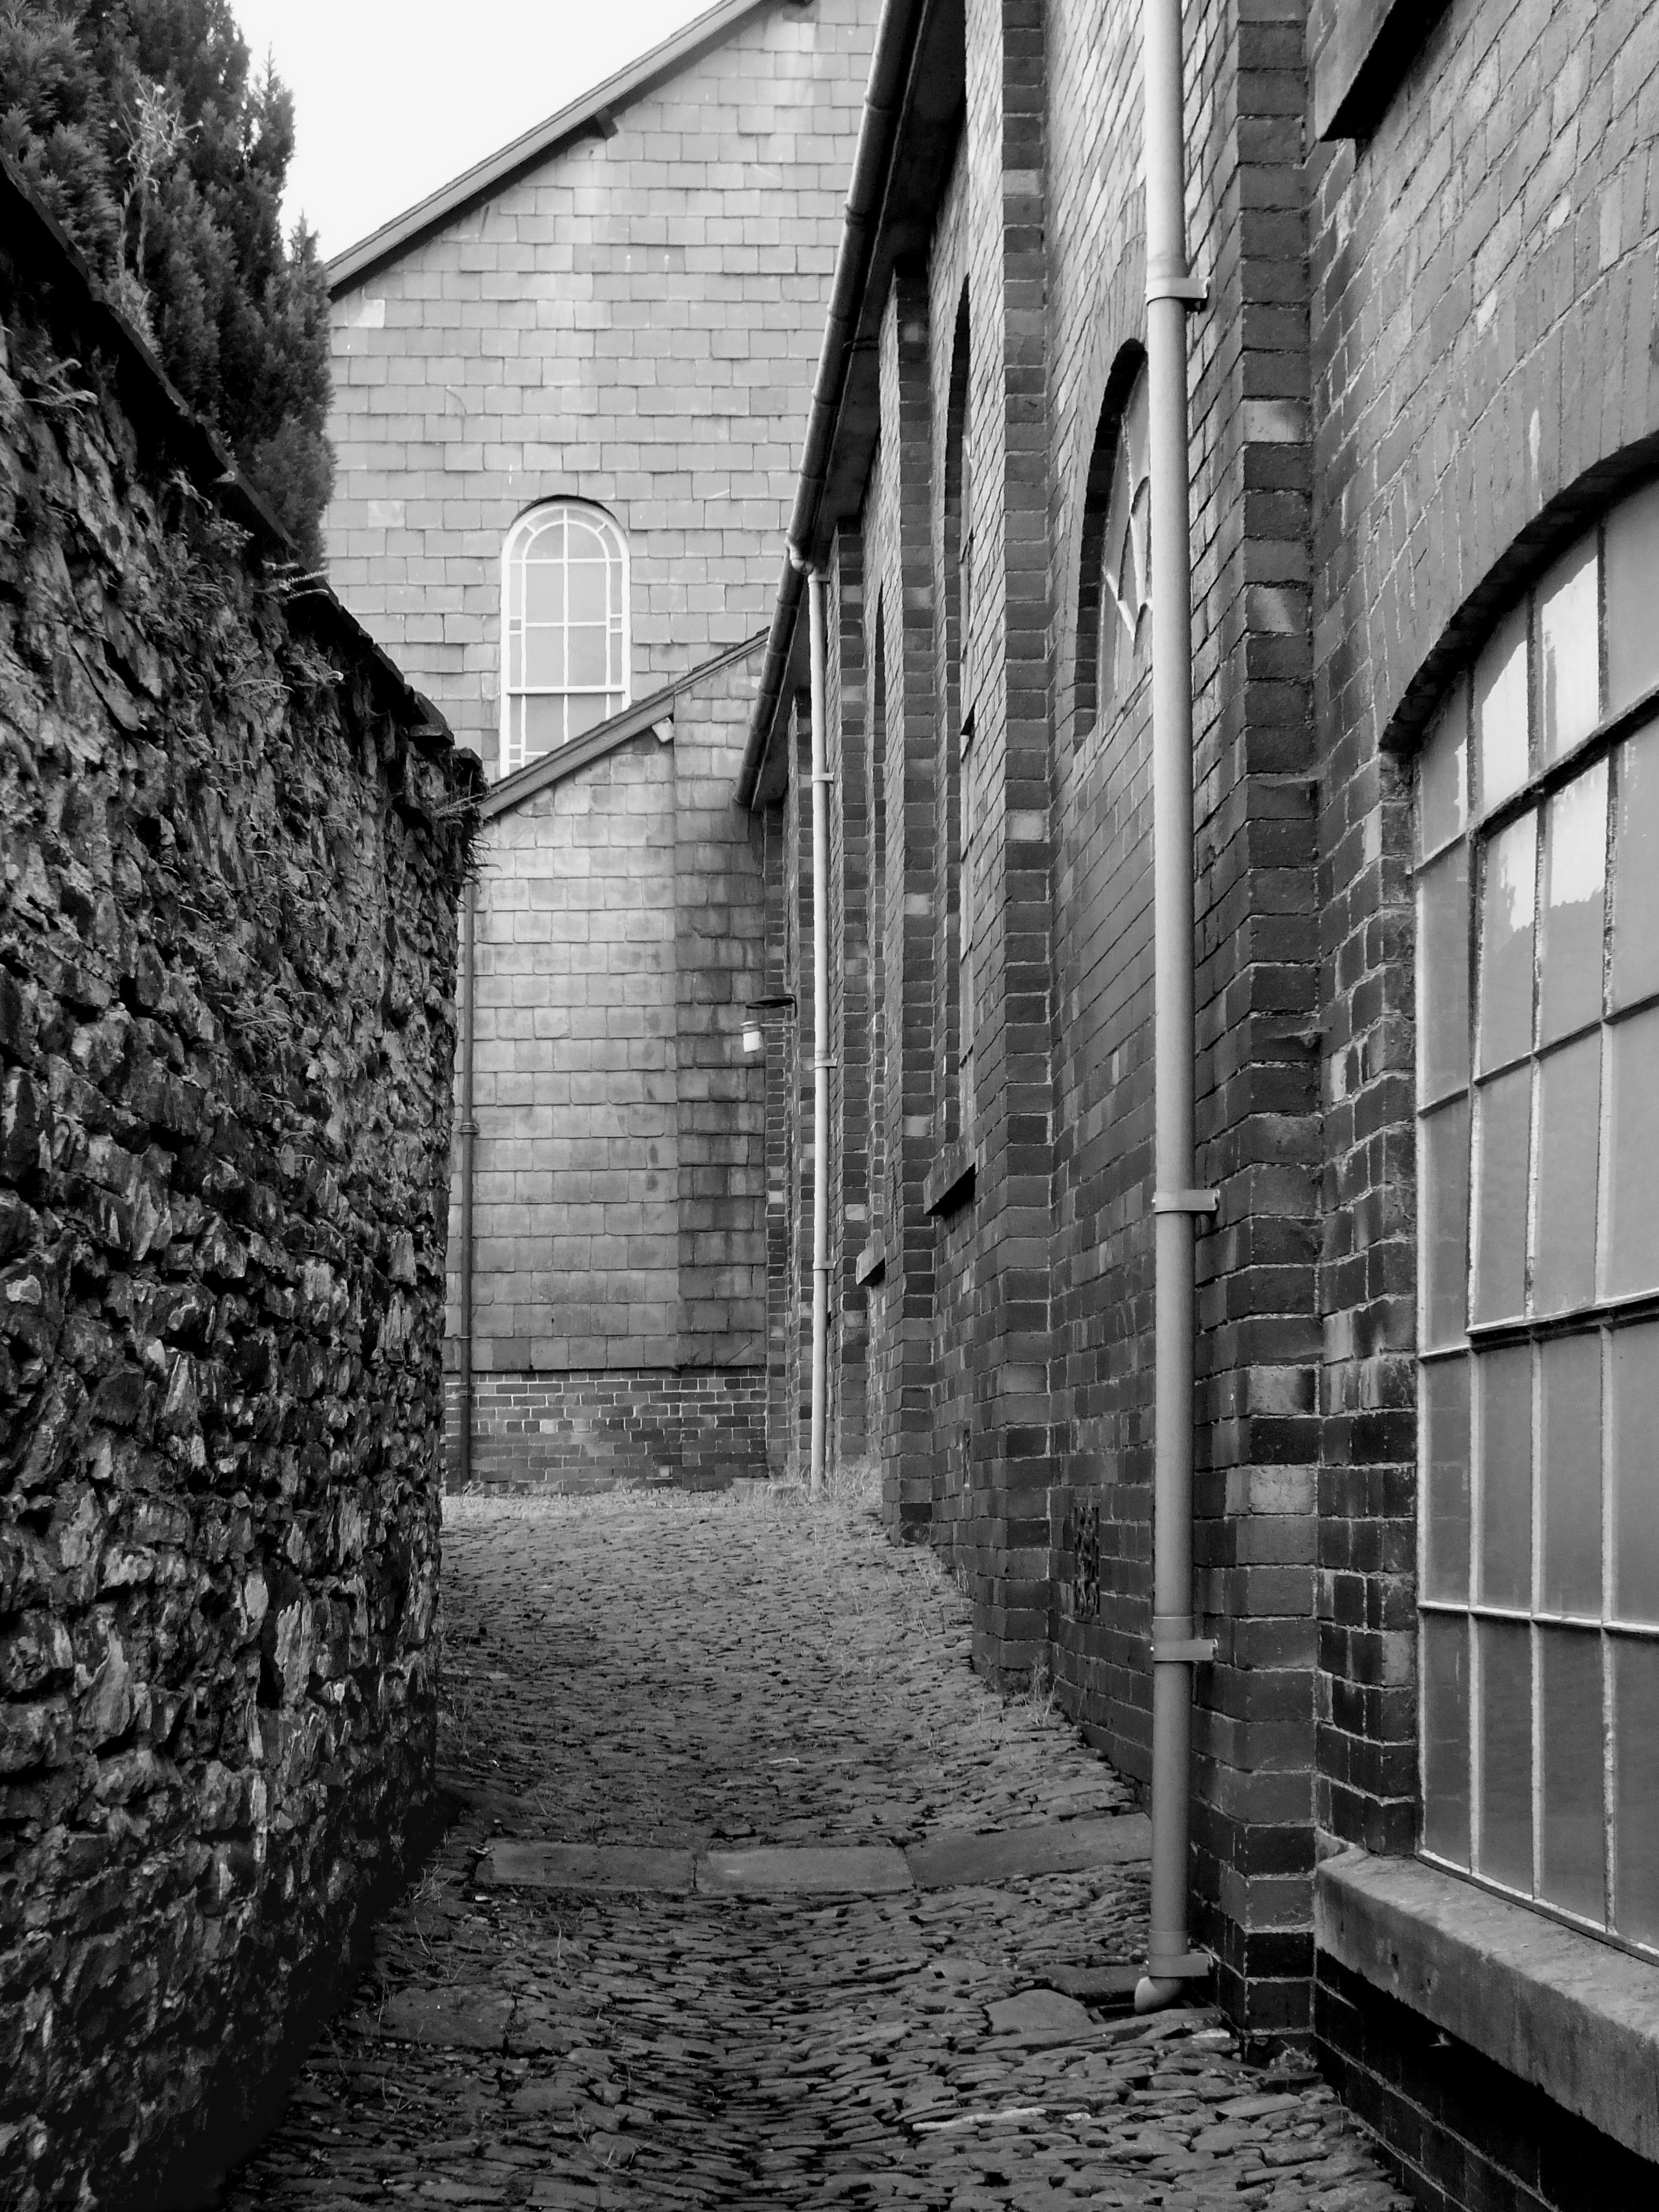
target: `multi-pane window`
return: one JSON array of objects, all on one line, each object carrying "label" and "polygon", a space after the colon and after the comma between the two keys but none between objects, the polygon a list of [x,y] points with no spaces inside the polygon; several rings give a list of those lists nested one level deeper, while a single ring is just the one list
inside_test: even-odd
[{"label": "multi-pane window", "polygon": [[1419,759],[1418,799],[1420,1707],[1424,1850],[1488,1882],[1632,1944],[1659,1949],[1659,485],[1630,497],[1562,556],[1506,618],[1443,702]]},{"label": "multi-pane window", "polygon": [[563,501],[539,507],[519,520],[507,542],[504,563],[505,679],[502,689],[502,774],[566,743],[621,709],[628,702],[628,585],[626,546],[616,526],[599,510]]}]

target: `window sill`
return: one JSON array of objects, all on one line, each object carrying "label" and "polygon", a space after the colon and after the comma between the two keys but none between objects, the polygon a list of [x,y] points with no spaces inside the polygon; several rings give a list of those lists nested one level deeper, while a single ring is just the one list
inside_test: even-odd
[{"label": "window sill", "polygon": [[967,1204],[974,1196],[977,1161],[971,1144],[961,1139],[942,1152],[925,1180],[923,1189],[923,1210],[927,1216],[946,1218]]},{"label": "window sill", "polygon": [[1376,1856],[1352,1848],[1319,1864],[1315,1875],[1316,1948],[1524,2081],[1644,2159],[1659,2160],[1659,1968],[1415,1859]]},{"label": "window sill", "polygon": [[878,1233],[872,1237],[859,1254],[854,1263],[854,1281],[860,1286],[880,1283],[884,1278],[886,1265],[886,1252],[884,1240]]},{"label": "window sill", "polygon": [[1444,3],[1442,0],[1336,0],[1334,19],[1312,61],[1314,135],[1318,141],[1365,137],[1374,130]]}]

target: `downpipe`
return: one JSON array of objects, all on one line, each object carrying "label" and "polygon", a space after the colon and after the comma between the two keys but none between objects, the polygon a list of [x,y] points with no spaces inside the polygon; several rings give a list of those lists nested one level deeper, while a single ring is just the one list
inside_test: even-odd
[{"label": "downpipe", "polygon": [[824,578],[817,568],[807,568],[811,729],[811,842],[813,900],[814,1064],[811,1376],[809,1495],[820,1496],[826,1466],[829,1296],[830,1103],[829,909],[828,755]]},{"label": "downpipe", "polygon": [[1133,1995],[1138,2014],[1166,2008],[1211,1969],[1208,1955],[1191,1950],[1188,1935],[1189,1769],[1194,1665],[1214,1656],[1213,1642],[1194,1638],[1191,1598],[1195,1217],[1215,1211],[1216,1194],[1194,1189],[1194,902],[1191,596],[1186,314],[1206,296],[1188,271],[1185,228],[1182,0],[1144,0],[1144,58],[1152,652],[1155,962],[1155,1443],[1153,1547],[1152,1881],[1148,1966]]}]

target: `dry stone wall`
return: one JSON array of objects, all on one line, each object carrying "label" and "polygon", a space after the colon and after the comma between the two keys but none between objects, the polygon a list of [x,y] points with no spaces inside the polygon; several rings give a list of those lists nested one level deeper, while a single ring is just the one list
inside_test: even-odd
[{"label": "dry stone wall", "polygon": [[433,1808],[445,1215],[458,896],[477,771],[332,599],[301,577],[154,367],[10,179],[0,174],[0,2194],[9,2205],[168,2203],[243,2140],[285,2051],[306,2033],[376,1897],[405,1867]]}]

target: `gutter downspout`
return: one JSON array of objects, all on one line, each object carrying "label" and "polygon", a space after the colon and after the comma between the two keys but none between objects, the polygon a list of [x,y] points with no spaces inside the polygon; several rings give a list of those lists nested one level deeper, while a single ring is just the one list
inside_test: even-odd
[{"label": "gutter downspout", "polygon": [[458,1125],[461,1143],[459,1169],[460,1252],[459,1255],[460,1333],[459,1479],[463,1489],[470,1485],[472,1474],[474,1293],[473,1190],[476,1124],[474,1106],[475,970],[475,880],[469,872],[463,889],[461,965],[464,990],[460,1057],[460,1114]]},{"label": "gutter downspout", "polygon": [[1185,229],[1182,0],[1144,0],[1144,63],[1152,643],[1155,962],[1155,1429],[1152,1875],[1148,1971],[1134,1991],[1137,2013],[1164,2008],[1212,1967],[1208,1956],[1188,1948],[1189,1748],[1194,1664],[1214,1656],[1214,1643],[1195,1639],[1192,1615],[1194,1217],[1215,1211],[1216,1194],[1194,1190],[1194,898],[1189,454],[1186,313],[1206,297],[1189,273]]},{"label": "gutter downspout", "polygon": [[810,629],[814,1018],[814,1071],[811,1390],[811,1416],[809,1495],[821,1495],[826,1463],[829,1302],[830,1072],[831,1067],[829,997],[828,888],[829,884],[828,758],[824,579],[818,568],[806,568]]}]

